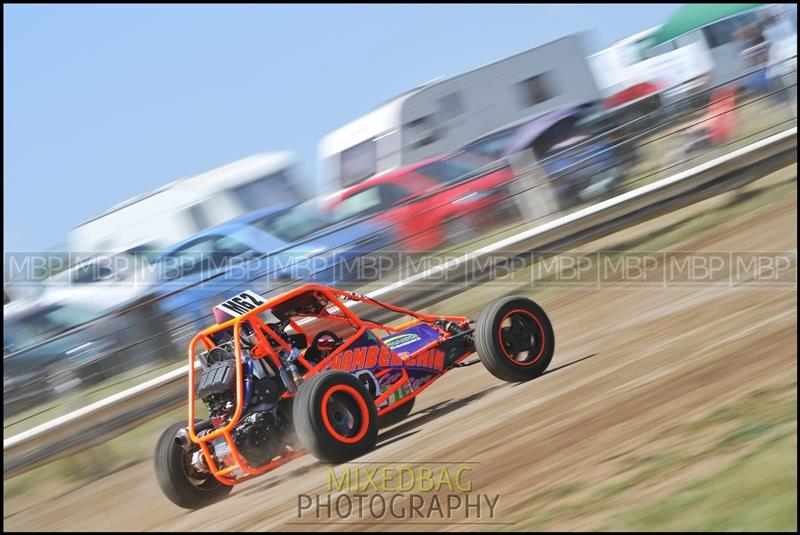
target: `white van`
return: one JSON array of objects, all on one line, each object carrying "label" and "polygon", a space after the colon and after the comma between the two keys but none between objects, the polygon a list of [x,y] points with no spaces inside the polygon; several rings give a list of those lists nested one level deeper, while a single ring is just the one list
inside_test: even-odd
[{"label": "white van", "polygon": [[659,27],[655,27],[619,40],[605,49],[588,57],[588,62],[605,98],[636,84],[648,82],[655,83],[663,90],[668,90],[707,76],[713,67],[712,59],[705,42],[697,41],[653,57],[647,57],[647,45],[658,32]]},{"label": "white van", "polygon": [[274,153],[260,153],[198,175],[173,182],[156,190],[124,202],[70,230],[67,239],[69,251],[80,253],[114,254],[123,252],[138,253],[160,250],[193,234],[243,214],[278,204],[301,201],[312,196],[311,186],[301,181],[297,167],[297,160],[294,153],[286,151]]}]

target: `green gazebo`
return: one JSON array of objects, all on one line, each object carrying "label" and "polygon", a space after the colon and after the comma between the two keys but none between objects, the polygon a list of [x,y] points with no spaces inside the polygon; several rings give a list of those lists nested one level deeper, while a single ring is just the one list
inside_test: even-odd
[{"label": "green gazebo", "polygon": [[656,46],[671,40],[684,34],[728,17],[763,6],[765,4],[687,4],[677,10],[659,29],[649,44],[651,46]]}]

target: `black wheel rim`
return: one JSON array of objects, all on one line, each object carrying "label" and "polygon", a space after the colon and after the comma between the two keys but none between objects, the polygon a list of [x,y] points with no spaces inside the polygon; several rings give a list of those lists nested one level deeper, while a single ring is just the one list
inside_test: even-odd
[{"label": "black wheel rim", "polygon": [[517,311],[507,314],[500,323],[499,335],[501,346],[507,358],[516,363],[524,365],[531,364],[538,359],[542,351],[543,335],[541,327],[530,313]]}]

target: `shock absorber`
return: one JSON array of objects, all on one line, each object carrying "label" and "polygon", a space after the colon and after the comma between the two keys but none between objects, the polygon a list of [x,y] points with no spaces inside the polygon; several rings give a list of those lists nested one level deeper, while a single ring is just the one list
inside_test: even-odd
[{"label": "shock absorber", "polygon": [[464,342],[466,347],[470,349],[474,350],[475,346],[474,333],[474,331],[470,331],[464,335]]},{"label": "shock absorber", "polygon": [[467,347],[474,349],[474,331],[472,330],[465,331],[465,328],[455,321],[441,321],[440,324],[444,330],[453,335],[459,335],[463,336],[464,342]]},{"label": "shock absorber", "polygon": [[300,353],[300,351],[296,348],[292,348],[291,353],[286,357],[287,364],[287,368],[290,374],[290,376],[296,388],[299,388],[301,383],[303,382],[302,374],[300,372],[295,362]]}]

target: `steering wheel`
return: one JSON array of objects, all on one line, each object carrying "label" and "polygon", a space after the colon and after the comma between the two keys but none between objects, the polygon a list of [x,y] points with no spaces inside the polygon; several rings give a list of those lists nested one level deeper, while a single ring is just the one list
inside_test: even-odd
[{"label": "steering wheel", "polygon": [[317,333],[306,351],[305,359],[316,364],[320,359],[323,352],[329,353],[338,347],[343,343],[342,339],[332,331],[328,330],[324,330]]}]

